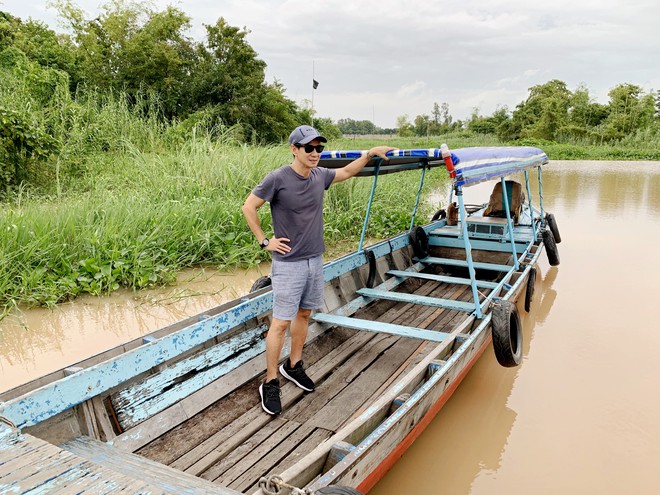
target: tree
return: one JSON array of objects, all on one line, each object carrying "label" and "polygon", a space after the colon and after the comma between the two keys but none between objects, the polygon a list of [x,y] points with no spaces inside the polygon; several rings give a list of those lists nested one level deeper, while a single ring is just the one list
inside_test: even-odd
[{"label": "tree", "polygon": [[616,139],[635,132],[640,129],[646,128],[652,123],[655,110],[655,102],[652,94],[648,94],[644,95],[641,87],[628,83],[618,85],[608,93],[610,98],[609,107],[609,114],[605,122],[605,138]]},{"label": "tree", "polygon": [[399,136],[404,137],[408,137],[414,135],[414,128],[412,124],[408,120],[408,114],[403,115],[396,118],[396,128],[397,126]]},{"label": "tree", "polygon": [[518,104],[513,114],[511,129],[513,137],[528,137],[553,140],[561,127],[568,122],[568,109],[570,105],[570,99],[572,95],[563,81],[552,80],[542,85],[533,86],[529,90],[530,94],[524,102]]},{"label": "tree", "polygon": [[415,135],[420,136],[425,136],[430,134],[430,127],[431,121],[429,115],[419,115],[415,117],[414,124],[414,131]]},{"label": "tree", "polygon": [[118,0],[104,5],[102,13],[94,19],[85,19],[83,11],[67,0],[56,3],[60,15],[71,27],[76,48],[76,60],[79,71],[77,83],[106,90],[124,91],[133,97],[142,92],[156,91],[159,95],[163,109],[168,117],[179,113],[183,94],[187,92],[191,71],[196,64],[194,42],[183,33],[190,27],[190,18],[179,9],[168,7],[162,12],[151,10],[146,4],[134,3]]}]

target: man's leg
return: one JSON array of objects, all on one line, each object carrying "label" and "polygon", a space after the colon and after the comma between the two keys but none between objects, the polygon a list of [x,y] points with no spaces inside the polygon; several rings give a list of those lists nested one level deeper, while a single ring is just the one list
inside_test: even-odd
[{"label": "man's leg", "polygon": [[[275,318],[273,318],[266,337],[266,349],[267,373],[266,380],[267,382],[277,378],[277,372],[280,356],[283,346],[286,334],[286,330],[291,322],[287,320],[282,320]],[[292,326],[292,333],[293,331],[293,324]]]},{"label": "man's leg", "polygon": [[302,359],[303,348],[308,334],[309,321],[311,313],[311,309],[299,309],[297,315],[291,323],[291,341],[290,364],[293,366]]},{"label": "man's leg", "polygon": [[289,359],[279,367],[280,373],[286,378],[291,381],[304,390],[310,392],[315,389],[315,384],[304,371],[302,357],[303,347],[307,337],[309,320],[311,314],[311,310],[301,308],[291,323],[291,350]]}]

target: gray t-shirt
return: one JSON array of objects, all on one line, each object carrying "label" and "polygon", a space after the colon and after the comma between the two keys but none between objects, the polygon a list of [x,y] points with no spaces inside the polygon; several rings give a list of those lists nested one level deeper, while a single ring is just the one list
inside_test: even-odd
[{"label": "gray t-shirt", "polygon": [[328,189],[335,177],[335,170],[324,168],[312,168],[309,178],[300,175],[289,165],[280,168],[268,174],[252,191],[254,195],[270,203],[275,237],[284,237],[290,239],[291,251],[284,255],[275,252],[271,253],[274,260],[283,261],[294,261],[303,260],[323,254],[325,247],[323,233],[323,201],[324,191]]}]

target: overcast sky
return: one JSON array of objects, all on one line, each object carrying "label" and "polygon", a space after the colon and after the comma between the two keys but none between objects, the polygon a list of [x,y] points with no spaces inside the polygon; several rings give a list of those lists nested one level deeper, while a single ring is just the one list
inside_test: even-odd
[{"label": "overcast sky", "polygon": [[[232,25],[249,29],[247,40],[267,65],[267,81],[280,80],[288,97],[302,104],[313,97],[314,107],[320,117],[367,119],[382,127],[394,127],[398,116],[431,115],[433,103],[448,103],[453,119],[465,119],[477,107],[482,115],[490,115],[499,106],[506,105],[510,110],[527,97],[529,87],[555,79],[563,80],[571,91],[584,83],[596,101],[607,104],[609,89],[626,82],[641,86],[645,91],[660,90],[660,2],[656,0],[444,0],[330,0],[313,2],[300,0],[187,0],[183,2],[156,0],[151,4],[159,9],[171,3],[192,17],[193,26],[188,34],[201,41],[204,35],[203,24],[212,24],[222,16]],[[61,33],[54,9],[46,7],[46,1],[26,0],[0,0],[0,8],[24,19],[31,17],[45,22]],[[79,0],[73,2],[93,17],[105,1]],[[319,82],[318,89],[312,93],[312,77]]]}]

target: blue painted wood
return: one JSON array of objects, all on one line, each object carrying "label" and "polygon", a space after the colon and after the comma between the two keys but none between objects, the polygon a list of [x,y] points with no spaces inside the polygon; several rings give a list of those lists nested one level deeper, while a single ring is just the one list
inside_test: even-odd
[{"label": "blue painted wood", "polygon": [[[512,252],[510,243],[507,241],[503,242],[492,240],[477,239],[470,236],[471,245],[472,249],[481,251],[502,252]],[[447,247],[464,249],[465,246],[463,240],[457,236],[455,237],[449,237],[443,232],[440,233],[443,235],[433,235],[429,237],[429,245],[440,247]],[[518,252],[528,244],[534,240],[530,230],[521,235],[516,233],[516,243]],[[437,233],[437,230],[433,233]]]},{"label": "blue painted wood", "polygon": [[451,336],[446,333],[393,324],[372,321],[325,313],[318,313],[312,316],[316,321],[342,327],[379,333],[383,333],[438,342],[444,341]]},{"label": "blue painted wood", "polygon": [[[468,263],[463,260],[458,260],[446,258],[427,257],[420,260],[420,262],[427,264],[431,264],[455,266],[467,267]],[[512,266],[480,262],[473,262],[474,268],[492,270],[502,272],[508,272],[512,270]]]},{"label": "blue painted wood", "polygon": [[[407,278],[416,278],[446,283],[464,285],[470,285],[471,279],[440,275],[400,270],[391,270],[387,272],[387,274],[393,276]],[[494,282],[476,280],[477,287],[493,289],[499,285]]]},{"label": "blue painted wood", "polygon": [[[261,335],[268,329],[266,324],[243,332],[200,353],[181,361],[122,390],[112,397],[116,415],[123,429],[127,430],[188,396],[265,351],[265,341]],[[186,379],[181,381],[183,377],[193,374]]]},{"label": "blue painted wood", "polygon": [[475,304],[456,300],[439,298],[406,293],[364,288],[358,290],[357,293],[363,296],[378,299],[382,299],[408,303],[449,309],[470,312],[475,311]]},{"label": "blue painted wood", "polygon": [[459,217],[461,220],[460,224],[463,238],[465,245],[466,264],[468,268],[469,275],[471,282],[470,287],[473,297],[475,308],[475,316],[480,319],[482,318],[482,313],[479,304],[479,293],[475,282],[476,278],[475,265],[472,256],[472,252],[471,241],[468,232],[466,219],[467,217],[462,190],[462,186],[456,184],[455,189],[459,207]]}]

